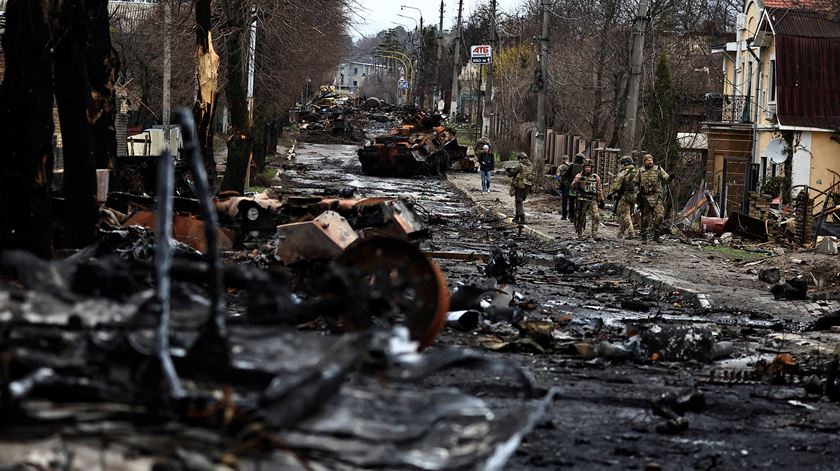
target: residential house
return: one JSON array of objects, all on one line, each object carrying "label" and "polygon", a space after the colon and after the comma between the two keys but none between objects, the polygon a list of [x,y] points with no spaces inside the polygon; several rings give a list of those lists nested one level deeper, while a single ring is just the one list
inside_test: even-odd
[{"label": "residential house", "polygon": [[379,73],[384,73],[388,71],[388,67],[381,64],[377,64],[361,62],[344,62],[339,65],[334,77],[333,84],[339,92],[346,92],[353,95],[357,94],[367,77]]},{"label": "residential house", "polygon": [[760,188],[763,183],[774,176],[790,173],[793,195],[806,188],[813,189],[811,199],[840,180],[840,24],[830,2],[823,0],[747,0],[743,13],[738,16],[737,40],[712,50],[723,58],[724,93],[707,95],[708,158],[706,175],[709,187],[717,193],[725,211],[746,212],[749,192]]}]

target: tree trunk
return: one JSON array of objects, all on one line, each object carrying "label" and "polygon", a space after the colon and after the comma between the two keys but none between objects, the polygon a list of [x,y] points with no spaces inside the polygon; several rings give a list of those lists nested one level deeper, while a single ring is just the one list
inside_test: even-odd
[{"label": "tree trunk", "polygon": [[211,16],[212,0],[197,0],[195,8],[196,12],[196,58],[198,85],[198,91],[193,112],[197,128],[197,136],[203,157],[208,180],[212,186],[216,176],[216,166],[213,147],[213,138],[214,134],[213,123],[216,107],[216,101],[218,94],[218,73],[219,57],[214,50],[211,29]]},{"label": "tree trunk", "polygon": [[116,115],[116,97],[114,86],[120,67],[119,57],[111,43],[107,0],[88,0],[84,3],[88,11],[90,39],[87,52],[88,60],[87,70],[90,82],[91,106],[89,117],[93,131],[95,166],[101,169],[112,168],[117,152],[115,121]]},{"label": "tree trunk", "polygon": [[87,70],[87,44],[90,36],[86,13],[81,4],[81,0],[68,0],[61,4],[58,21],[58,31],[63,39],[57,43],[54,56],[55,94],[58,106],[65,160],[64,179],[64,213],[65,247],[80,248],[95,241],[97,219],[96,190],[96,168],[93,129],[87,115],[92,105],[90,83]]},{"label": "tree trunk", "polygon": [[610,43],[609,36],[610,29],[614,26],[617,9],[617,2],[613,0],[607,0],[604,5],[605,12],[604,24],[600,36],[596,69],[596,80],[594,94],[594,106],[592,122],[591,133],[593,139],[604,139],[606,126],[602,118],[604,105],[604,79],[608,50],[614,46]]},{"label": "tree trunk", "polygon": [[221,186],[221,191],[231,191],[244,192],[246,175],[251,153],[251,140],[248,116],[245,78],[244,74],[245,54],[245,40],[248,30],[248,3],[240,0],[224,0],[223,11],[229,30],[225,41],[227,54],[226,77],[226,95],[231,117],[232,135],[227,144],[228,152],[225,176]]},{"label": "tree trunk", "polygon": [[42,257],[50,257],[52,252],[52,203],[51,188],[53,173],[52,139],[54,130],[52,111],[53,102],[52,69],[47,45],[51,38],[41,0],[10,0],[5,11],[6,29],[2,40],[6,67],[4,80],[0,89],[0,155],[0,248],[17,247],[27,249]]},{"label": "tree trunk", "polygon": [[241,194],[245,192],[245,184],[248,161],[251,151],[251,139],[247,133],[233,133],[227,142],[228,156],[226,170],[222,186],[221,191],[235,191]]}]

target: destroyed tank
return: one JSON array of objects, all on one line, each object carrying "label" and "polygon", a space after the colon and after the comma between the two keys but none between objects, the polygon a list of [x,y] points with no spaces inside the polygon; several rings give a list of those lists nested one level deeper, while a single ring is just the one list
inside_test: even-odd
[{"label": "destroyed tank", "polygon": [[452,163],[467,160],[467,147],[458,144],[454,130],[440,125],[439,116],[430,117],[422,113],[418,113],[398,127],[381,136],[375,137],[370,143],[357,151],[365,175],[403,177],[417,175],[441,175],[446,173]]}]

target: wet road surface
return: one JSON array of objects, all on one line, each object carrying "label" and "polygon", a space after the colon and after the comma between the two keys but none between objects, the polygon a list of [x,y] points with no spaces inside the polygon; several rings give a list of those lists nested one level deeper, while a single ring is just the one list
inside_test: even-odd
[{"label": "wet road surface", "polygon": [[[495,247],[519,251],[535,262],[519,268],[514,286],[522,305],[530,305],[525,320],[554,324],[550,340],[536,339],[533,331],[509,325],[487,324],[472,332],[444,331],[438,343],[486,350],[490,355],[502,355],[523,365],[541,389],[557,388],[560,392],[549,416],[526,439],[506,469],[740,469],[745,468],[790,469],[836,469],[840,416],[836,404],[806,394],[801,382],[806,372],[823,371],[828,359],[826,352],[838,339],[831,334],[798,337],[799,324],[726,312],[706,313],[684,306],[678,295],[659,293],[628,281],[601,265],[562,275],[553,268],[552,257],[562,252],[566,242],[546,243],[520,235],[516,227],[505,224],[489,211],[482,211],[443,178],[377,178],[363,175],[353,146],[300,144],[294,161],[285,164],[281,177],[284,188],[317,195],[347,187],[356,188],[356,197],[399,196],[414,200],[428,219],[434,236],[420,245],[426,250],[486,254]],[[642,325],[709,327],[717,340],[734,343],[732,358],[713,363],[692,359],[679,361],[623,360],[582,355],[576,344],[625,343],[628,333]],[[460,370],[433,375],[420,386],[458,387],[503,408],[517,400],[515,385],[507,379]],[[706,403],[699,411],[684,414],[689,427],[678,433],[657,433],[666,420],[652,413],[652,403],[663,394],[695,387]],[[769,362],[782,352],[793,352],[797,365],[785,384],[772,384],[764,378],[709,382],[711,373],[756,370],[760,359]],[[452,288],[482,280],[483,262],[438,260]],[[511,344],[496,353],[486,349],[489,339],[531,339]],[[649,307],[638,311],[621,309],[628,299]]]}]

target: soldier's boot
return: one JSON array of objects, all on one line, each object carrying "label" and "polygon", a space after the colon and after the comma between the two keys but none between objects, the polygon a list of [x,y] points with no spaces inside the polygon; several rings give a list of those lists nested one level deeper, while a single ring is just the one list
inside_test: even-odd
[{"label": "soldier's boot", "polygon": [[643,244],[647,244],[648,240],[647,234],[645,233],[641,233],[640,235],[641,243]]},{"label": "soldier's boot", "polygon": [[[601,241],[603,239],[599,236],[599,232],[597,230],[593,230],[592,232],[592,236],[593,240],[597,241]],[[598,226],[593,222],[593,226],[596,227]]]},{"label": "soldier's boot", "polygon": [[577,239],[580,240],[585,240],[585,238],[582,232],[583,231],[577,231]]},{"label": "soldier's boot", "polygon": [[662,241],[660,237],[660,233],[658,231],[656,232],[655,232],[653,237],[653,241],[657,243],[661,243]]},{"label": "soldier's boot", "polygon": [[635,237],[635,236],[634,232],[630,231],[628,231],[626,236],[625,239],[634,239]]}]

